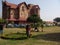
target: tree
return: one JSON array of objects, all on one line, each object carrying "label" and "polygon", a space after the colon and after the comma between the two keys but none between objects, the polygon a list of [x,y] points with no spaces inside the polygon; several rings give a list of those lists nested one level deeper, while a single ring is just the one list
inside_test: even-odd
[{"label": "tree", "polygon": [[[58,23],[59,21],[60,23],[60,17],[55,17],[57,18],[53,19],[54,21],[54,23],[57,27]],[[59,23],[59,25],[60,25],[60,24]]]},{"label": "tree", "polygon": [[60,22],[60,17],[58,17],[53,20],[56,22]]},{"label": "tree", "polygon": [[35,25],[40,22],[41,23],[42,23],[42,19],[39,19],[41,18],[37,15],[35,14],[33,15],[32,15],[27,18],[27,22],[32,23],[33,23],[35,29],[35,27],[38,27],[36,26]]}]

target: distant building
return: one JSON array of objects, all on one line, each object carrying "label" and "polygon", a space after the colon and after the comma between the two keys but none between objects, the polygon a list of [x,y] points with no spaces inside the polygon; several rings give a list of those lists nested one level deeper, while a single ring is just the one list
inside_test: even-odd
[{"label": "distant building", "polygon": [[52,21],[44,21],[44,26],[55,26],[54,22]]},{"label": "distant building", "polygon": [[17,5],[15,4],[10,3],[6,1],[2,1],[2,18],[7,20],[8,23],[12,22],[15,23],[26,23],[27,18],[31,15],[36,14],[39,16],[40,16],[40,9],[38,5],[28,4],[28,5],[24,2],[21,3]]}]

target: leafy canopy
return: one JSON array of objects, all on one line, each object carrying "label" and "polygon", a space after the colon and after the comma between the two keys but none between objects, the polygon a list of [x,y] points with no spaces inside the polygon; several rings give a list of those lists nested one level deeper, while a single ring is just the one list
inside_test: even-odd
[{"label": "leafy canopy", "polygon": [[4,19],[0,18],[0,23],[5,23],[6,21]]},{"label": "leafy canopy", "polygon": [[41,20],[40,17],[38,15],[34,14],[35,15],[32,15],[27,18],[27,22],[35,23],[42,22],[42,18]]},{"label": "leafy canopy", "polygon": [[60,22],[60,17],[58,17],[53,20],[56,22]]}]

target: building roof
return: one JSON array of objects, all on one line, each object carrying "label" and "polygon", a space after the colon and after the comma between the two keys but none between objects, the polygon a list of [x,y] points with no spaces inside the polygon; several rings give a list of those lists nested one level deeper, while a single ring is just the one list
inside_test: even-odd
[{"label": "building roof", "polygon": [[9,8],[17,8],[17,5],[15,4],[10,3],[6,2],[6,5],[9,6],[11,7]]},{"label": "building roof", "polygon": [[36,8],[40,9],[38,5],[35,5],[31,8]]},{"label": "building roof", "polygon": [[33,6],[33,8],[38,7],[40,9],[38,5],[28,4],[28,5],[24,2],[21,3],[17,5],[15,4],[10,3],[6,1],[5,2],[7,6],[10,6],[10,8],[14,8],[14,9],[21,6],[23,4],[25,4],[27,8],[27,9],[31,6]]},{"label": "building roof", "polygon": [[35,5],[32,4],[28,4],[28,8],[30,9]]},{"label": "building roof", "polygon": [[18,5],[19,8],[22,4],[25,4],[28,10],[28,7],[26,3],[24,2],[23,2],[19,4]]}]

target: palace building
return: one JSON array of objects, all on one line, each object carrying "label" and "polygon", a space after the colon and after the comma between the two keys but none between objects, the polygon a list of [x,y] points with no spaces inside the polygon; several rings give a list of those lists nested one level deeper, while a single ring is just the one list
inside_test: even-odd
[{"label": "palace building", "polygon": [[8,23],[12,22],[17,23],[26,23],[27,19],[30,15],[37,14],[39,17],[40,15],[40,7],[37,5],[30,4],[26,4],[26,2],[19,3],[18,5],[10,3],[6,1],[2,1],[2,18],[6,20]]}]

